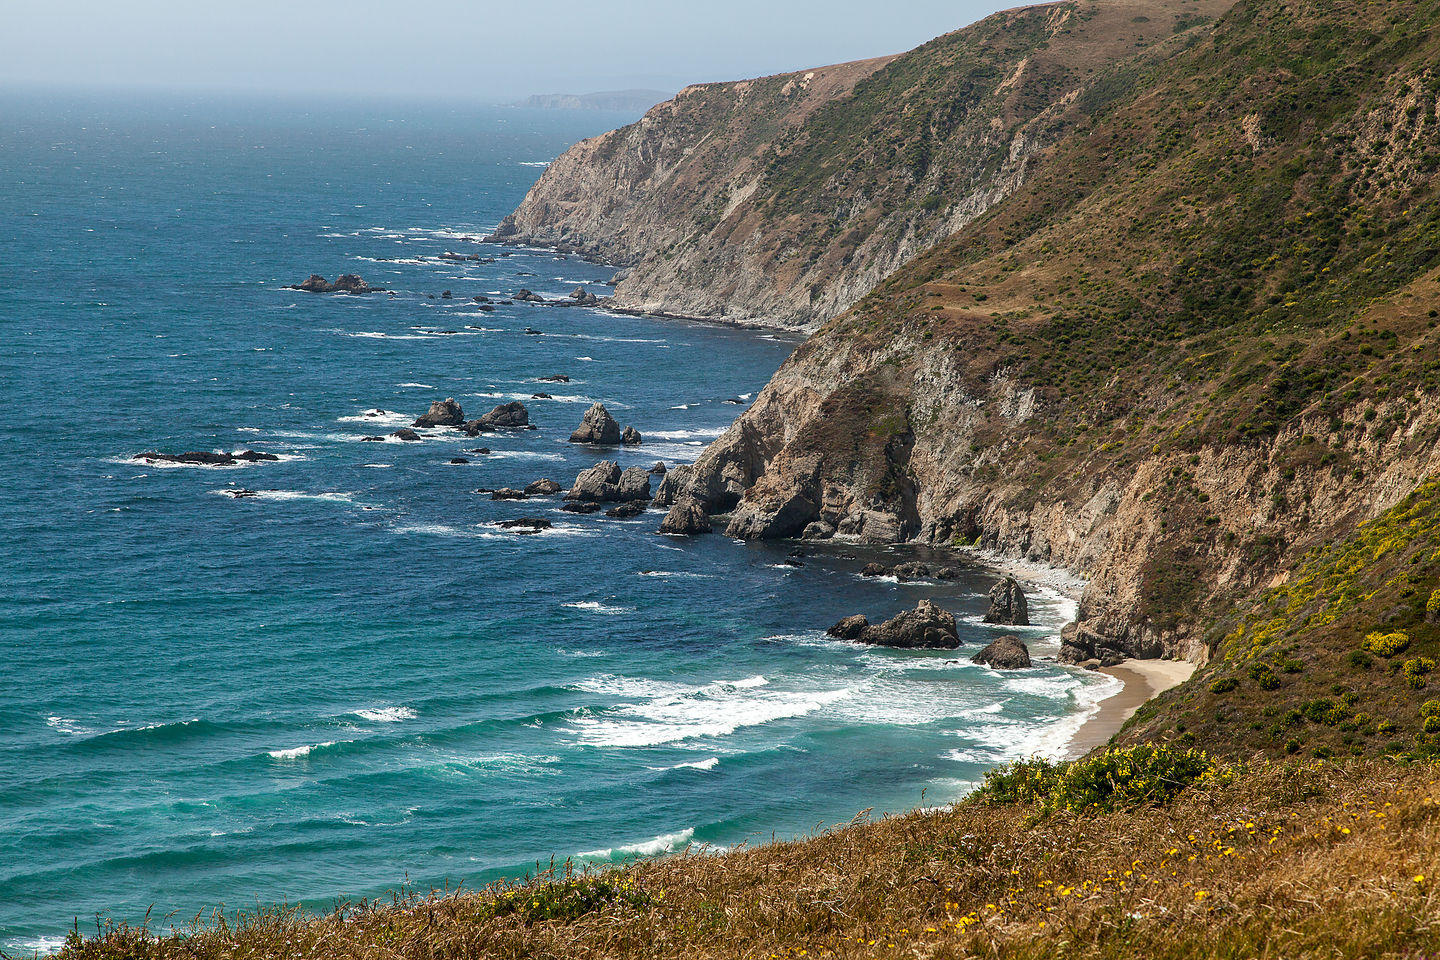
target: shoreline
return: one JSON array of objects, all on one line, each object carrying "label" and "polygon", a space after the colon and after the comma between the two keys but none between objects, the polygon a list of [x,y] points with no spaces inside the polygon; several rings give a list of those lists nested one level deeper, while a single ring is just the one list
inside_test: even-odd
[{"label": "shoreline", "polygon": [[1129,659],[1115,667],[1102,668],[1098,671],[1119,680],[1122,685],[1120,689],[1096,703],[1095,710],[1067,740],[1060,753],[1061,760],[1076,760],[1098,747],[1103,747],[1145,703],[1167,690],[1182,684],[1194,674],[1198,666],[1187,661],[1171,660],[1141,660]]}]

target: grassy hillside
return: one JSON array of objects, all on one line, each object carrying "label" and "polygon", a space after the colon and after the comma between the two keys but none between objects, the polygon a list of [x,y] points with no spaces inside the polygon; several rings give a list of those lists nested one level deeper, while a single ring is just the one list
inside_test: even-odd
[{"label": "grassy hillside", "polygon": [[1024,182],[1032,154],[1070,131],[1095,79],[1117,62],[1163,58],[1193,42],[1233,0],[1070,0],[1003,12],[896,57],[738,82],[692,86],[637,124],[579,145],[556,162],[497,232],[497,238],[559,244],[634,269],[616,288],[622,306],[701,316],[809,327],[849,306],[892,270],[988,209]]},{"label": "grassy hillside", "polygon": [[960,958],[1420,957],[1440,949],[1440,829],[1434,767],[1371,762],[1228,768],[1199,757],[1137,753],[1105,755],[1062,777],[1033,765],[996,779],[988,793],[951,809],[856,825],[813,839],[715,855],[694,852],[599,875],[551,875],[517,886],[345,908],[311,921],[285,910],[217,921],[161,937],[121,926],[71,938],[64,960],[127,958],[194,960],[246,957],[374,958],[893,957]]}]

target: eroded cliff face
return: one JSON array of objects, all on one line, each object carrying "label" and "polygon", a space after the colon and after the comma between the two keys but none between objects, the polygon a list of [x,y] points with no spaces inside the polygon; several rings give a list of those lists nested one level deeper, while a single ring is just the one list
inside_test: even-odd
[{"label": "eroded cliff face", "polygon": [[1138,57],[1160,58],[1192,41],[1196,26],[1226,9],[1232,0],[1074,0],[1004,12],[906,54],[739,82],[691,86],[634,125],[579,144],[556,161],[494,235],[500,241],[557,246],[626,268],[615,290],[615,306],[647,312],[809,329],[847,309],[903,264],[993,208],[1024,183],[1036,155],[1072,128],[1081,99],[1111,96],[1111,65]]},{"label": "eroded cliff face", "polygon": [[1064,653],[1079,661],[1105,651],[1206,661],[1222,642],[1219,627],[1289,575],[1307,549],[1349,537],[1440,470],[1440,197],[1432,171],[1440,151],[1440,39],[1431,31],[1383,43],[1389,24],[1379,11],[1245,0],[1219,23],[1209,39],[1160,66],[1133,69],[1124,96],[1090,107],[1075,134],[1058,141],[1028,181],[991,214],[920,256],[799,348],[739,422],[666,490],[728,515],[727,533],[742,538],[837,537],[876,542],[968,543],[1069,569],[1090,579]]}]

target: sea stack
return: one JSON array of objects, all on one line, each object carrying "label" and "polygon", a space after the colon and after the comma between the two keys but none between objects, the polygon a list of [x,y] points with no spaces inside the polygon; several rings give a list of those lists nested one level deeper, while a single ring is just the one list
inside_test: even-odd
[{"label": "sea stack", "polygon": [[1012,577],[1006,577],[992,588],[989,595],[990,607],[984,617],[984,623],[1026,626],[1030,624],[1025,596],[1017,581]]}]

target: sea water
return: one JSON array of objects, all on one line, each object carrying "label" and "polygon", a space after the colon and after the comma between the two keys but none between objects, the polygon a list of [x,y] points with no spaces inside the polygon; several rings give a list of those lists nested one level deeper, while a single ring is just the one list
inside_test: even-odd
[{"label": "sea water", "polygon": [[[798,342],[791,336],[518,302],[482,312],[473,296],[605,294],[612,269],[541,249],[504,251],[472,242],[514,207],[550,158],[628,117],[431,107],[8,98],[0,104],[0,397],[0,659],[0,948],[42,950],[101,915],[165,930],[207,910],[286,901],[317,909],[395,889],[482,884],[565,860],[600,865],[696,845],[718,850],[849,821],[859,810],[900,811],[959,798],[996,762],[1059,748],[1112,682],[1051,664],[1003,675],[968,662],[979,645],[1006,631],[979,623],[993,575],[971,568],[959,583],[895,583],[857,575],[877,554],[831,544],[789,565],[791,545],[657,536],[658,511],[627,520],[562,513],[559,498],[500,503],[472,491],[551,478],[566,486],[603,456],[627,466],[688,463],[733,421]],[[845,614],[888,617],[928,596],[958,614],[965,646],[957,652],[896,652],[828,641],[822,631]],[[538,430],[468,436],[438,428],[412,444],[385,437],[448,396],[474,417],[510,400],[524,401]],[[645,435],[640,447],[595,451],[565,442],[594,400]],[[138,452],[249,449],[281,459],[231,467],[166,466],[132,460]],[[393,295],[319,295],[284,289],[312,274],[358,273]],[[1043,593],[1031,602],[1039,626],[1018,631],[1044,656],[1071,605]],[[535,536],[506,531],[496,523],[530,515],[554,524]],[[445,251],[494,257],[494,262],[438,260]]]}]

